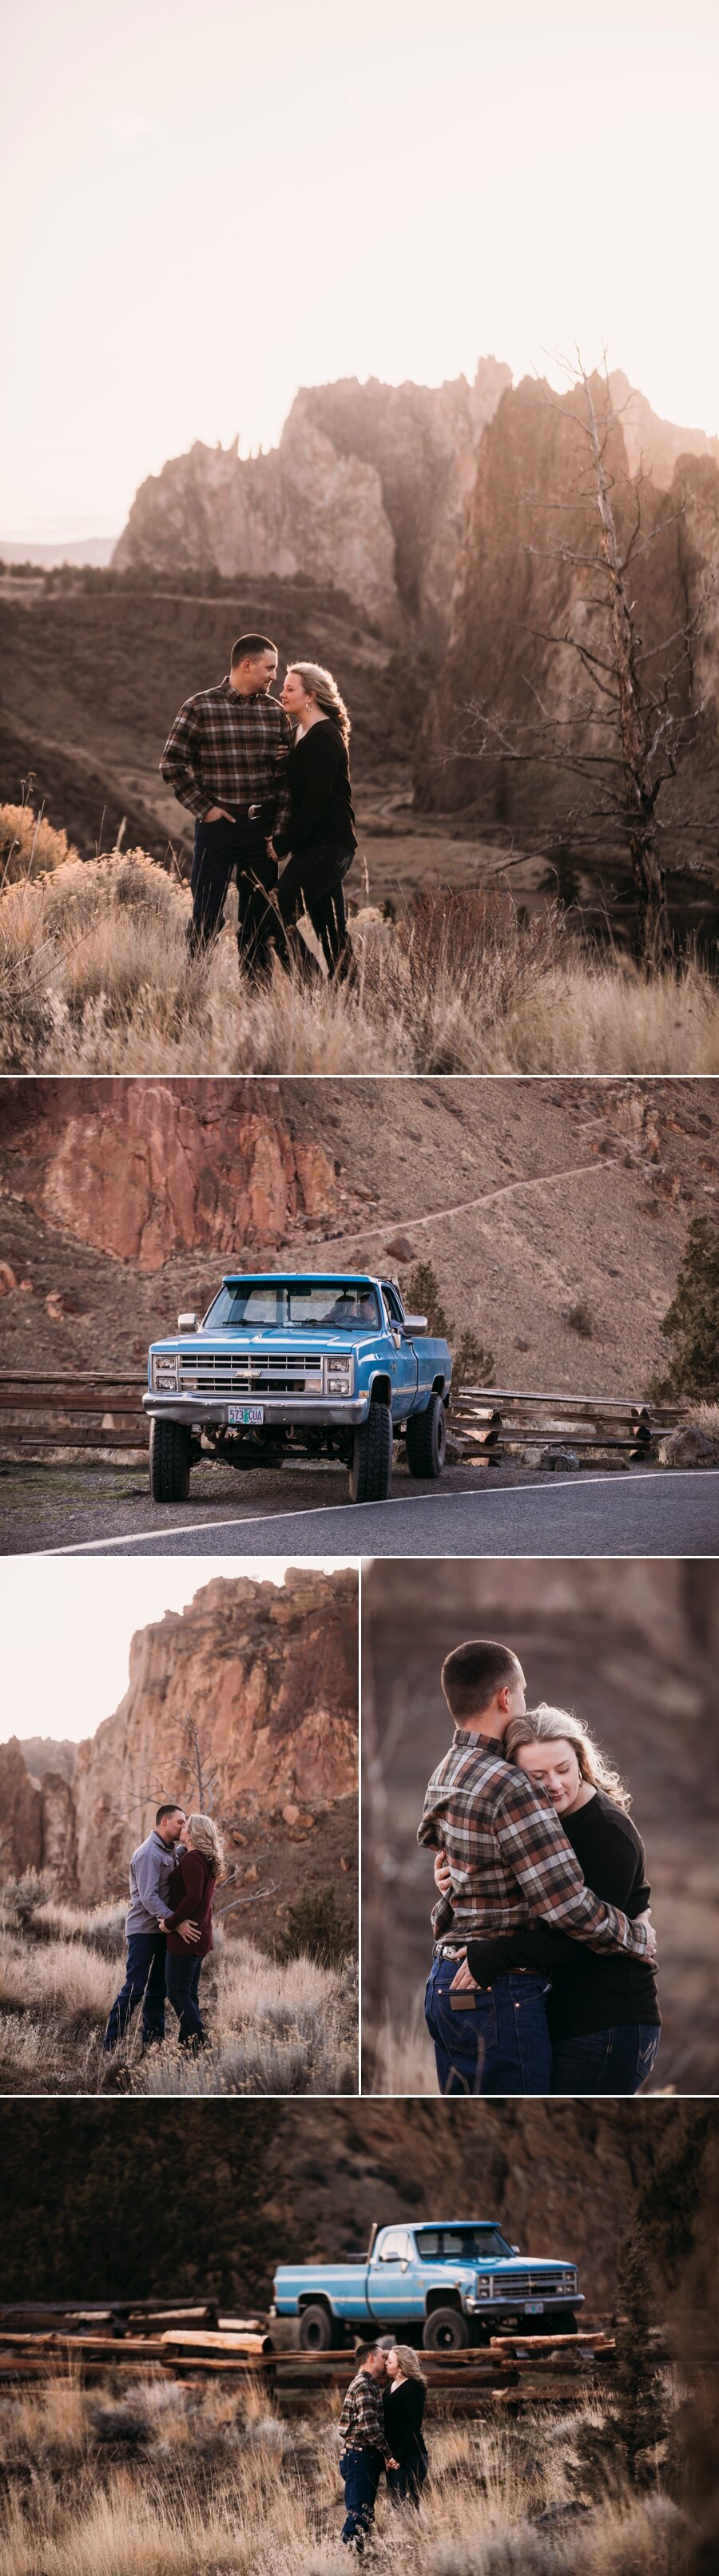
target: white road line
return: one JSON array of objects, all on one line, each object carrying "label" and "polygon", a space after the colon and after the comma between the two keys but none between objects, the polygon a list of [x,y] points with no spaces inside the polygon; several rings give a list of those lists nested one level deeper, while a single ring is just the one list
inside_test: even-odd
[{"label": "white road line", "polygon": [[[128,1534],[37,1551],[42,1556],[71,1555],[106,1549],[108,1545],[130,1547],[145,1539],[192,1535],[219,1529],[227,1531],[257,1527],[271,1528],[277,1520],[310,1518],[329,1510],[341,1517],[349,1510],[353,1515],[382,1508],[381,1504],[368,1502],[363,1505],[318,1504],[280,1513],[249,1515],[242,1519],[204,1521],[196,1524],[185,1522],[169,1527],[164,1524]],[[558,1480],[553,1478],[531,1487],[499,1487],[482,1491],[472,1487],[455,1493],[441,1486],[432,1494],[395,1496],[388,1500],[389,1508],[440,1502],[447,1504],[474,1499],[484,1504],[498,1500],[500,1495],[572,1492],[576,1494],[578,1484],[584,1492],[590,1487],[618,1488],[614,1477],[598,1475],[579,1479],[575,1474]],[[719,1479],[719,1470],[705,1469],[668,1471],[674,1481],[679,1480],[685,1485],[690,1478]],[[641,1473],[630,1479],[634,1485],[650,1483],[650,1477]],[[666,1470],[661,1481],[661,1490],[666,1491],[668,1478]]]}]

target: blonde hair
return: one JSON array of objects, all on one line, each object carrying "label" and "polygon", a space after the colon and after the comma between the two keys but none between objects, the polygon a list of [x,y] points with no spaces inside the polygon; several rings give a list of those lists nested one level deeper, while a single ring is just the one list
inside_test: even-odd
[{"label": "blonde hair", "polygon": [[348,748],[350,734],[350,720],[347,708],[340,694],[332,674],[324,667],[308,662],[303,664],[296,662],[288,666],[288,670],[297,675],[308,694],[314,696],[323,713],[334,720]]},{"label": "blonde hair", "polygon": [[207,1862],[214,1877],[219,1878],[223,1869],[224,1857],[224,1846],[214,1820],[208,1815],[199,1813],[188,1815],[186,1821],[187,1831],[193,1846]]},{"label": "blonde hair", "polygon": [[502,1749],[504,1757],[513,1762],[518,1748],[533,1741],[545,1742],[563,1739],[570,1743],[575,1751],[581,1778],[595,1789],[600,1789],[625,1811],[630,1807],[630,1795],[617,1771],[609,1763],[586,1729],[573,1713],[541,1702],[536,1708],[510,1720],[504,1735]]},{"label": "blonde hair", "polygon": [[403,2376],[421,2383],[425,2388],[427,2384],[424,2374],[421,2369],[418,2354],[415,2348],[396,2343],[394,2347]]}]

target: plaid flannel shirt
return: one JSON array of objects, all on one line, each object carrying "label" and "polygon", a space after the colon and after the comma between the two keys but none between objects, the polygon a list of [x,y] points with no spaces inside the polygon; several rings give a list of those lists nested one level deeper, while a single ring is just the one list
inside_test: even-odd
[{"label": "plaid flannel shirt", "polygon": [[351,2382],[346,2393],[337,2427],[341,2452],[349,2448],[378,2450],[387,2461],[391,2456],[385,2426],[384,2410],[378,2382],[363,2371],[359,2371]]},{"label": "plaid flannel shirt", "polygon": [[263,692],[247,697],[232,688],[229,673],[215,686],[185,701],[172,727],[159,764],[161,774],[180,802],[201,820],[213,805],[248,806],[256,803],[271,809],[268,830],[287,831],[291,808],[284,770],[294,739],[289,718],[277,700]]},{"label": "plaid flannel shirt", "polygon": [[500,1744],[457,1727],[452,1746],[429,1780],[418,1843],[446,1850],[452,1873],[452,1896],[441,1897],[431,1916],[436,1940],[460,1949],[471,1936],[511,1931],[537,1916],[597,1950],[625,1950],[638,1957],[646,1954],[646,1930],[611,1905],[600,1901],[586,1886],[580,1865],[552,1807],[542,1802],[526,1774],[503,1759]]}]

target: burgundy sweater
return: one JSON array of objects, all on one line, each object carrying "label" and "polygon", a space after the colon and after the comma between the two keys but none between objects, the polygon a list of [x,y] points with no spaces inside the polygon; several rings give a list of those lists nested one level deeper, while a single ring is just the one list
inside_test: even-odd
[{"label": "burgundy sweater", "polygon": [[[212,1905],[216,1881],[205,1859],[196,1850],[185,1850],[172,1872],[167,1893],[174,1910],[165,1916],[168,1949],[171,1953],[203,1958],[213,1948]],[[189,1918],[199,1925],[200,1939],[189,1943],[181,1937],[176,1927]]]}]

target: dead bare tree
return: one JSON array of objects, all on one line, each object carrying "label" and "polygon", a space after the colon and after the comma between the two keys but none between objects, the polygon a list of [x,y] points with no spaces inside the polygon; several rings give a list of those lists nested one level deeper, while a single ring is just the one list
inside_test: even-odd
[{"label": "dead bare tree", "polygon": [[711,567],[696,605],[661,640],[647,644],[639,628],[634,569],[687,513],[688,497],[657,518],[655,487],[641,469],[635,481],[630,477],[605,359],[603,375],[589,377],[578,355],[576,367],[567,370],[576,400],[568,414],[566,401],[541,387],[547,405],[575,425],[586,450],[581,468],[558,496],[527,495],[537,512],[588,511],[590,522],[586,543],[527,544],[526,555],[558,563],[585,577],[561,626],[529,626],[524,630],[549,655],[571,655],[582,680],[560,696],[559,710],[549,706],[530,672],[523,675],[532,705],[527,721],[486,706],[471,705],[460,748],[477,759],[545,767],[590,789],[567,808],[564,829],[576,850],[618,837],[628,852],[637,899],[639,959],[647,973],[668,964],[673,950],[667,902],[664,848],[667,835],[716,836],[719,807],[710,817],[666,807],[665,790],[677,777],[682,757],[695,739],[703,708],[691,654],[717,574]]}]

